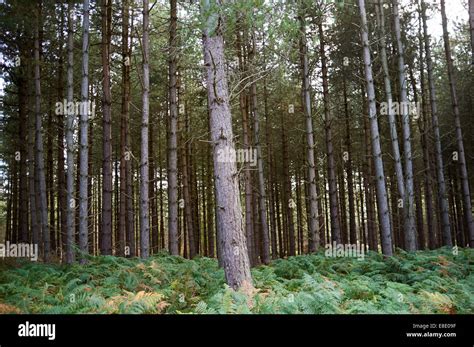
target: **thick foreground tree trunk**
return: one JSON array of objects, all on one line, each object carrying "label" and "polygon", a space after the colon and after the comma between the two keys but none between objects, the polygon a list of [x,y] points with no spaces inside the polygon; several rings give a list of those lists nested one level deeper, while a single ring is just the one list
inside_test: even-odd
[{"label": "thick foreground tree trunk", "polygon": [[219,12],[220,1],[203,0],[202,5],[202,12],[206,22],[203,34],[204,58],[206,73],[209,109],[210,113],[211,138],[213,149],[215,184],[216,197],[217,225],[222,254],[221,255],[227,283],[233,289],[243,288],[249,290],[253,287],[248,256],[243,227],[242,212],[240,202],[237,168],[235,160],[225,160],[225,154],[235,150],[233,139],[232,122],[229,101],[227,78],[225,70],[224,43],[222,29],[223,22]]}]

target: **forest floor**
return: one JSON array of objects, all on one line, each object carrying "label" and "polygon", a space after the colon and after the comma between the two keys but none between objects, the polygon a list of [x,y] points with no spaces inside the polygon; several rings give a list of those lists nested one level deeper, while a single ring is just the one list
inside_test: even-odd
[{"label": "forest floor", "polygon": [[323,250],[315,254],[298,256],[273,261],[269,266],[261,266],[251,269],[256,290],[250,298],[242,293],[232,291],[225,284],[224,273],[215,259],[203,258],[189,260],[164,254],[156,255],[145,261],[110,256],[90,257],[87,265],[61,265],[5,261],[0,262],[0,313],[242,313],[310,313],[321,314],[344,313],[474,313],[474,249],[459,249],[456,255],[452,250],[441,249],[434,251],[420,251],[410,254],[399,250],[394,257],[384,259],[382,255],[370,251],[363,261],[356,258],[336,258],[326,257]]}]

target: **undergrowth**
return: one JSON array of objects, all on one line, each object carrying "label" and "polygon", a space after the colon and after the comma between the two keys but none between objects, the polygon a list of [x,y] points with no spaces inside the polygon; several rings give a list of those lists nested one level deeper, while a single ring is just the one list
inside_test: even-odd
[{"label": "undergrowth", "polygon": [[90,257],[87,265],[60,265],[22,262],[0,262],[0,313],[153,313],[281,313],[285,314],[296,313],[322,314],[343,313],[353,314],[368,313],[474,313],[474,250],[461,248],[456,256],[448,248],[435,251],[420,251],[413,253],[398,251],[396,256],[386,259],[380,254],[370,253],[362,261],[355,258],[327,258],[323,252],[310,255],[297,256],[273,261],[269,266],[262,266],[252,269],[256,292],[250,297],[226,287],[223,271],[214,259],[200,258],[189,260],[164,254],[156,255],[145,261],[108,256]]}]

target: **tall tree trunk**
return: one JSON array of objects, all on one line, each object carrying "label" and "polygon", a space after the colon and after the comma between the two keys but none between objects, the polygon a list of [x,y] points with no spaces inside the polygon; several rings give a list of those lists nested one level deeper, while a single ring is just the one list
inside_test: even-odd
[{"label": "tall tree trunk", "polygon": [[322,72],[323,88],[324,119],[325,129],[326,149],[327,151],[328,167],[329,194],[330,204],[331,232],[332,240],[339,244],[342,242],[339,215],[336,173],[334,155],[334,149],[332,137],[332,120],[329,102],[329,89],[327,73],[327,66],[325,52],[324,32],[321,22],[318,26],[320,46],[321,68]]},{"label": "tall tree trunk", "polygon": [[213,194],[212,165],[212,161],[211,163],[212,155],[208,149],[206,155],[207,177],[206,182],[205,187],[206,185],[207,199],[208,203],[207,204],[207,219],[208,235],[208,239],[209,257],[213,258],[216,254],[215,253],[215,234],[214,213],[216,210],[214,203]]},{"label": "tall tree trunk", "polygon": [[[122,7],[122,78],[121,87],[122,91],[121,106],[120,145],[120,192],[119,225],[118,239],[116,242],[117,255],[132,255],[130,242],[127,242],[133,232],[133,214],[130,218],[128,211],[132,209],[131,183],[131,159],[131,153],[129,133],[130,94],[130,62],[129,31],[129,17],[130,7],[129,0],[124,0]],[[125,252],[126,245],[129,252]]]},{"label": "tall tree trunk", "polygon": [[363,49],[363,59],[364,63],[367,94],[369,102],[369,116],[371,132],[372,151],[373,151],[376,181],[377,202],[381,234],[382,251],[384,255],[389,256],[393,255],[390,217],[389,213],[387,192],[384,172],[384,168],[381,150],[379,128],[377,119],[375,93],[374,83],[372,73],[372,64],[370,54],[366,13],[365,6],[365,0],[358,0],[361,19],[361,34]]},{"label": "tall tree trunk", "polygon": [[313,120],[312,120],[309,75],[307,48],[305,33],[305,21],[303,16],[301,13],[298,18],[300,23],[300,47],[301,67],[302,89],[302,96],[304,108],[304,113],[306,121],[307,160],[308,172],[307,176],[309,187],[308,191],[309,195],[309,219],[308,223],[309,235],[309,251],[314,252],[318,249],[319,243],[319,231],[318,206],[316,183],[316,175],[314,149]]},{"label": "tall tree trunk", "polygon": [[49,220],[50,246],[51,254],[54,254],[56,250],[56,234],[55,215],[56,209],[54,189],[54,175],[53,142],[53,109],[52,100],[53,94],[48,92],[48,114],[46,129],[47,138],[46,145],[46,179],[47,201],[49,216]]},{"label": "tall tree trunk", "polygon": [[214,155],[214,169],[217,212],[217,221],[219,240],[222,244],[222,258],[227,284],[234,289],[251,289],[252,281],[246,244],[243,229],[236,162],[224,162],[219,158],[220,154],[227,150],[235,151],[232,128],[232,121],[229,103],[227,80],[225,69],[224,44],[222,29],[222,19],[219,9],[222,3],[208,0],[203,0],[201,9],[205,22],[205,27],[203,31],[204,61],[206,68],[207,86],[211,125],[211,137]]},{"label": "tall tree trunk", "polygon": [[148,192],[150,204],[151,222],[151,238],[152,242],[151,247],[151,252],[152,254],[156,253],[159,248],[158,244],[159,244],[158,216],[157,206],[156,187],[156,173],[154,153],[154,125],[153,114],[149,126],[149,156],[150,160],[149,171],[149,181]]},{"label": "tall tree trunk", "polygon": [[431,52],[430,39],[428,35],[428,31],[426,15],[426,5],[424,0],[421,0],[422,6],[422,16],[423,24],[424,42],[426,57],[427,68],[430,93],[430,100],[432,123],[432,127],[434,136],[436,165],[437,170],[438,202],[440,209],[443,241],[445,245],[452,246],[451,233],[451,229],[449,217],[447,196],[444,172],[444,166],[442,154],[441,142],[438,118],[437,101],[434,76],[433,75],[433,64]]},{"label": "tall tree trunk", "polygon": [[[160,242],[159,249],[165,249],[166,245],[165,244],[165,234],[164,211],[163,188],[163,169],[161,137],[161,123],[158,130],[158,139],[159,147],[158,149],[159,153],[158,157],[159,165],[159,197],[160,203],[159,207],[160,221],[159,231],[160,235]],[[165,124],[167,123],[162,122]]]},{"label": "tall tree trunk", "polygon": [[20,225],[19,242],[29,242],[28,231],[28,177],[27,173],[28,169],[27,159],[28,145],[27,139],[28,123],[28,91],[27,70],[23,62],[27,60],[23,53],[21,59],[20,75],[18,81],[19,115],[19,138],[18,143],[20,156],[19,161],[20,168],[19,169],[20,176],[19,181],[19,199],[20,209],[19,213]]},{"label": "tall tree trunk", "polygon": [[102,101],[103,123],[103,151],[102,174],[103,178],[102,193],[101,233],[99,239],[101,255],[112,255],[112,159],[112,143],[111,104],[110,71],[110,52],[112,5],[111,0],[102,0],[102,11],[101,15],[102,31],[101,53],[102,55],[102,82],[103,96]]},{"label": "tall tree trunk", "polygon": [[423,218],[423,208],[422,199],[421,188],[420,184],[418,180],[415,180],[415,193],[416,191],[415,197],[417,220],[417,232],[418,237],[417,239],[418,249],[422,250],[426,249],[426,245]]},{"label": "tall tree trunk", "polygon": [[350,120],[349,103],[347,93],[347,84],[346,79],[344,74],[343,84],[343,88],[344,104],[346,133],[345,144],[347,152],[347,157],[345,158],[346,166],[347,180],[348,188],[349,210],[349,239],[351,244],[356,244],[357,240],[356,215],[354,187],[353,171],[352,162],[352,144],[350,128]]},{"label": "tall tree trunk", "polygon": [[11,236],[9,240],[14,243],[18,242],[19,235],[18,234],[18,179],[18,175],[17,164],[16,159],[12,165],[12,172],[11,176],[12,182],[12,223]]},{"label": "tall tree trunk", "polygon": [[[369,250],[378,251],[374,242],[375,228],[375,214],[373,196],[373,157],[371,153],[371,134],[367,117],[364,116],[363,120],[364,128],[364,136],[365,158],[363,166],[363,182],[366,205],[366,231],[364,230],[365,241]],[[365,96],[365,86],[361,85],[361,91],[363,110],[368,111],[367,102]]]},{"label": "tall tree trunk", "polygon": [[[342,166],[337,167],[337,177],[336,177],[338,184],[338,189],[340,193],[338,195],[338,207],[340,211],[339,218],[340,229],[341,241],[342,244],[349,244],[349,239],[347,223],[346,195],[345,181],[344,176],[344,171]],[[341,157],[342,155],[342,147],[341,149]]]},{"label": "tall tree trunk", "polygon": [[[95,251],[99,235],[101,231],[101,225],[100,220],[101,212],[100,205],[102,200],[101,197],[101,189],[102,183],[100,179],[97,182],[93,187],[94,174],[93,169],[94,130],[95,130],[94,124],[90,114],[86,111],[85,111],[89,118],[91,123],[88,127],[88,160],[87,165],[88,169],[87,182],[87,186],[88,208],[87,213],[88,217],[87,224],[88,235],[90,235],[93,239],[88,241],[88,250],[92,255],[96,255]],[[89,101],[91,104],[95,103],[94,96],[92,93],[92,84],[89,90],[90,97]],[[96,202],[96,207],[94,207],[94,202]],[[97,217],[100,219],[96,222]]]},{"label": "tall tree trunk", "polygon": [[187,148],[187,127],[186,123],[188,122],[187,113],[184,120],[185,126],[180,128],[181,140],[182,145],[180,149],[181,154],[182,180],[183,185],[184,211],[185,228],[187,233],[189,243],[188,254],[190,259],[194,258],[197,253],[196,248],[196,243],[194,226],[194,221],[192,207],[191,180],[189,166],[190,166],[186,148]]},{"label": "tall tree trunk", "polygon": [[[89,0],[83,0],[83,31],[82,54],[82,67],[81,90],[80,126],[80,152],[79,175],[79,248],[82,253],[87,254],[88,252],[88,164],[88,140],[89,116],[88,109],[90,108],[85,106],[90,104],[89,97],[89,25]],[[80,263],[86,263],[85,258],[81,255]]]},{"label": "tall tree trunk", "polygon": [[39,244],[40,230],[41,229],[39,212],[37,210],[37,206],[38,206],[36,198],[37,185],[36,176],[37,176],[35,160],[35,114],[31,111],[28,121],[29,121],[28,128],[28,178],[29,202],[30,222],[32,238],[32,243]]},{"label": "tall tree trunk", "polygon": [[[57,156],[57,179],[58,201],[60,217],[60,224],[59,232],[60,230],[63,260],[67,260],[67,204],[66,187],[65,164],[64,152],[65,148],[64,144],[65,116],[64,112],[59,112],[57,115],[57,149],[58,147]],[[63,100],[64,93],[63,78],[64,71],[63,64],[64,48],[63,50],[64,42],[64,9],[61,5],[61,10],[60,15],[61,17],[59,25],[60,29],[59,50],[58,69],[58,85],[57,89],[58,95],[58,100]]]},{"label": "tall tree trunk", "polygon": [[[453,61],[449,39],[449,35],[447,25],[447,20],[445,6],[445,0],[441,0],[441,9],[443,32],[443,36],[445,52],[447,63],[448,76],[454,117],[458,155],[459,172],[461,181],[463,200],[463,207],[464,217],[469,233],[469,243],[470,247],[474,248],[474,222],[472,214],[472,207],[467,166],[465,155],[463,136],[461,127],[459,106],[457,94],[457,90]],[[445,242],[449,247],[452,244]]]},{"label": "tall tree trunk", "polygon": [[[277,231],[275,205],[274,189],[273,158],[272,148],[270,140],[270,127],[267,110],[267,106],[265,106],[266,138],[267,152],[268,172],[268,180],[269,202],[269,216],[270,222],[271,244],[271,253],[272,259],[276,259],[278,257],[277,238]],[[265,105],[268,103],[266,101],[267,97],[266,85],[264,84]]]},{"label": "tall tree trunk", "polygon": [[393,105],[392,90],[386,48],[386,43],[385,18],[383,9],[382,0],[378,0],[378,1],[375,7],[376,11],[376,16],[379,28],[380,50],[380,58],[384,74],[384,84],[387,103],[389,124],[391,140],[397,184],[399,198],[405,201],[405,185],[398,138],[397,127],[397,122],[395,116]]},{"label": "tall tree trunk", "polygon": [[297,169],[295,173],[296,189],[296,201],[297,223],[297,254],[304,254],[303,229],[303,215],[302,204],[301,181],[300,174]]},{"label": "tall tree trunk", "polygon": [[283,112],[281,113],[282,149],[282,154],[283,158],[282,162],[283,168],[283,193],[284,219],[286,222],[286,228],[283,228],[285,249],[286,250],[285,255],[294,256],[295,254],[295,232],[293,215],[294,201],[292,194],[292,180],[290,172],[287,129],[284,120],[285,116]]},{"label": "tall tree trunk", "polygon": [[[75,174],[74,157],[75,148],[74,143],[74,128],[75,116],[76,116],[72,110],[68,110],[66,118],[66,145],[67,151],[66,192],[67,207],[66,215],[67,213],[66,244],[66,262],[69,264],[73,263],[75,259],[75,254],[73,248],[74,242],[76,201],[75,197],[74,178]],[[74,32],[73,13],[74,5],[72,0],[68,0],[68,6],[67,51],[68,55],[67,66],[67,103],[72,104],[74,97],[73,85],[74,41]]]},{"label": "tall tree trunk", "polygon": [[149,255],[149,198],[148,194],[149,176],[148,134],[149,118],[149,32],[149,0],[143,0],[143,37],[142,41],[143,57],[143,71],[142,112],[141,135],[140,186],[140,257],[146,259]]},{"label": "tall tree trunk", "polygon": [[[257,92],[256,81],[251,86],[251,95],[252,115],[254,119],[254,143],[257,153],[258,186],[258,197],[259,213],[262,232],[262,246],[263,250],[261,254],[261,259],[262,263],[267,264],[270,262],[270,248],[269,233],[267,219],[266,195],[262,151],[260,143],[260,124],[257,100]],[[251,61],[255,67],[256,47],[255,32],[252,32]]]},{"label": "tall tree trunk", "polygon": [[404,48],[401,37],[400,22],[398,4],[398,0],[392,0],[393,10],[395,35],[397,43],[398,55],[398,67],[400,90],[400,114],[402,118],[403,142],[405,165],[405,185],[404,216],[405,248],[409,251],[416,251],[416,231],[415,216],[414,193],[413,167],[411,143],[410,115],[408,110],[407,81],[404,54]]},{"label": "tall tree trunk", "polygon": [[[243,163],[244,168],[245,200],[245,228],[247,244],[251,266],[258,264],[255,240],[255,235],[253,215],[253,205],[252,201],[253,191],[252,174],[249,161],[248,162]],[[245,91],[242,91],[239,97],[240,101],[240,106],[242,117],[243,139],[243,146],[245,151],[251,151],[249,135],[248,113],[247,108]]]},{"label": "tall tree trunk", "polygon": [[[257,246],[255,243],[255,235],[253,215],[253,204],[252,202],[253,194],[252,171],[251,173],[250,163],[247,161],[242,163],[244,172],[245,202],[245,231],[247,243],[247,247],[249,254],[249,258],[251,266],[255,266],[258,262],[257,257]],[[238,28],[236,40],[236,47],[238,58],[239,69],[241,76],[241,80],[244,81],[248,75],[244,50],[245,46],[245,41],[243,44],[242,40],[247,40],[247,28],[242,26],[242,21],[239,17],[237,21]],[[239,95],[239,106],[242,119],[242,133],[243,149],[246,151],[251,151],[249,132],[249,120],[247,100],[247,89],[243,87]],[[243,31],[243,35],[240,33]]]},{"label": "tall tree trunk", "polygon": [[43,144],[42,125],[41,102],[41,76],[40,67],[41,61],[40,52],[42,43],[40,40],[41,12],[41,3],[38,5],[37,20],[35,31],[34,53],[35,65],[34,71],[35,87],[35,141],[35,156],[37,175],[39,186],[37,187],[39,192],[39,207],[38,205],[39,218],[43,240],[43,256],[46,263],[50,258],[50,238],[48,221],[48,217],[46,183],[44,161],[44,153]]},{"label": "tall tree trunk", "polygon": [[[13,179],[8,181],[8,190],[6,206],[7,207],[6,218],[5,236],[5,240],[12,240],[13,232],[12,227],[12,223],[13,201],[13,186]],[[10,173],[10,176],[14,176],[15,172],[14,170],[13,173]],[[14,167],[15,164],[13,162],[12,166]]]},{"label": "tall tree trunk", "polygon": [[178,240],[178,212],[177,159],[177,119],[178,121],[176,74],[177,72],[177,7],[176,0],[170,0],[170,19],[169,59],[169,84],[170,118],[168,145],[168,218],[169,240],[169,250],[172,255],[179,255]]},{"label": "tall tree trunk", "polygon": [[424,173],[423,182],[423,186],[425,206],[425,210],[427,225],[428,247],[430,249],[434,249],[436,244],[436,236],[435,223],[433,223],[434,215],[433,204],[432,187],[433,177],[432,179],[431,154],[429,148],[429,143],[428,139],[429,133],[429,122],[427,112],[427,105],[425,93],[426,89],[424,54],[424,43],[422,30],[423,30],[421,5],[419,3],[418,12],[418,38],[419,42],[420,72],[421,108],[422,119],[418,121],[423,158]]}]

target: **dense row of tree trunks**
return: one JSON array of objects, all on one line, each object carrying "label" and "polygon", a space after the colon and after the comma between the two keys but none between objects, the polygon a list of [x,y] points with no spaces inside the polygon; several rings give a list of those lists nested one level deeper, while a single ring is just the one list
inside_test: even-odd
[{"label": "dense row of tree trunks", "polygon": [[[69,265],[75,261],[75,253],[73,249],[74,240],[76,203],[74,187],[74,159],[75,155],[74,144],[74,119],[76,115],[72,112],[68,112],[66,116],[66,150],[67,148],[66,159],[67,166],[66,173],[66,198],[67,202],[66,233],[66,261]],[[74,60],[74,35],[73,10],[73,1],[69,0],[67,10],[67,74],[66,99],[68,103],[72,102],[74,98],[74,72],[73,68]]]},{"label": "dense row of tree trunks", "polygon": [[381,235],[382,251],[384,255],[389,256],[393,254],[392,246],[391,225],[388,204],[388,198],[385,179],[384,168],[381,150],[379,128],[377,119],[374,83],[373,79],[368,34],[367,22],[365,6],[365,0],[358,0],[361,19],[361,33],[363,49],[363,57],[368,101],[369,105],[369,115],[371,135],[371,140],[374,164],[377,196],[377,203]]},{"label": "dense row of tree trunks", "polygon": [[324,117],[325,136],[326,144],[328,178],[330,206],[330,214],[332,242],[341,243],[342,239],[340,221],[337,188],[336,170],[335,166],[334,151],[332,129],[332,119],[329,102],[329,97],[328,72],[326,57],[323,24],[319,22],[318,27],[320,47],[320,53],[322,77],[323,93]]},{"label": "dense row of tree trunks", "polygon": [[426,217],[427,235],[427,245],[429,249],[434,249],[436,244],[436,230],[433,222],[434,220],[433,191],[432,190],[434,180],[432,176],[433,169],[431,164],[432,158],[430,150],[429,135],[430,123],[427,110],[426,89],[425,65],[423,58],[425,55],[424,48],[423,28],[421,6],[417,9],[419,13],[418,18],[418,36],[419,44],[420,64],[419,68],[420,78],[421,104],[421,117],[418,121],[423,162],[423,185],[424,205],[425,209],[424,213]]},{"label": "dense row of tree trunks", "polygon": [[[29,240],[28,235],[28,171],[27,162],[28,144],[27,140],[28,126],[28,99],[27,68],[23,63],[27,61],[23,51],[20,58],[21,60],[20,73],[18,77],[18,96],[19,128],[19,137],[18,141],[19,153],[15,153],[20,155],[19,162],[19,202],[20,206],[19,211],[20,229],[18,232],[18,239],[23,242],[27,242]],[[14,161],[18,162],[17,157]],[[36,227],[33,224],[32,227]],[[9,201],[12,202],[11,198]]]},{"label": "dense row of tree trunks", "polygon": [[306,130],[307,158],[307,163],[308,171],[307,175],[309,202],[309,219],[308,224],[309,246],[309,251],[314,252],[318,249],[319,243],[319,229],[318,206],[316,182],[316,173],[315,164],[314,145],[313,124],[311,108],[311,104],[308,61],[305,28],[305,21],[303,15],[299,14],[298,18],[300,25],[300,38],[299,42],[300,56],[300,65],[302,84],[302,97],[304,110]]},{"label": "dense row of tree trunks", "polygon": [[41,45],[40,34],[42,19],[41,2],[38,7],[34,46],[34,55],[35,65],[34,69],[35,91],[35,157],[37,184],[38,211],[39,223],[41,230],[42,248],[44,261],[49,261],[50,255],[50,239],[48,219],[48,214],[47,197],[44,159],[42,118],[41,101],[41,54],[40,56]]},{"label": "dense row of tree trunks", "polygon": [[282,112],[281,120],[282,146],[283,183],[283,226],[283,239],[279,239],[283,244],[283,252],[280,256],[288,255],[291,256],[295,255],[295,232],[293,210],[295,205],[292,193],[292,184],[291,182],[292,178],[290,172],[289,157],[287,127],[285,123],[285,117]]},{"label": "dense row of tree trunks", "polygon": [[[57,169],[56,173],[57,179],[58,203],[59,212],[58,229],[61,242],[60,246],[63,251],[62,256],[66,261],[66,246],[67,238],[66,234],[67,228],[67,207],[66,184],[65,161],[64,153],[66,149],[64,145],[65,117],[62,111],[57,114]],[[57,100],[64,100],[64,48],[64,26],[65,22],[64,7],[61,7],[59,23],[58,25],[60,30],[58,45],[58,50],[59,54],[58,61]]]},{"label": "dense row of tree trunks", "polygon": [[406,76],[405,57],[404,48],[401,37],[400,21],[398,5],[398,0],[392,0],[394,28],[397,45],[398,57],[398,77],[400,92],[400,113],[402,124],[403,144],[405,164],[404,169],[405,178],[404,182],[405,186],[405,192],[403,208],[404,216],[404,227],[405,249],[412,251],[416,250],[416,233],[415,216],[414,193],[413,163],[412,159],[411,130],[409,108],[404,106],[408,104],[408,97],[407,88],[408,80]]},{"label": "dense row of tree trunks", "polygon": [[396,120],[394,109],[390,106],[393,102],[392,91],[389,68],[386,50],[386,41],[385,20],[382,2],[382,0],[378,0],[375,7],[376,11],[376,16],[379,28],[380,50],[380,59],[384,74],[384,83],[386,98],[386,102],[388,106],[388,116],[394,164],[397,181],[397,185],[399,197],[402,201],[406,201],[405,196],[405,186],[402,163],[401,159]]},{"label": "dense row of tree trunks", "polygon": [[[243,168],[245,199],[245,233],[251,266],[258,265],[257,246],[255,242],[256,237],[254,227],[253,186],[253,178],[249,162],[247,161],[243,163],[242,162]],[[239,94],[239,106],[242,119],[242,140],[243,150],[251,151],[250,130],[248,110],[248,100],[246,88],[242,88]],[[244,40],[247,41],[247,28],[241,25],[241,19],[238,23],[239,27],[243,27],[237,32],[236,43],[236,47],[238,56],[239,68],[241,75],[241,79],[243,80],[248,76],[246,55],[244,50],[246,46]]]},{"label": "dense row of tree trunks", "polygon": [[345,133],[346,131],[345,144],[347,153],[343,153],[345,163],[345,167],[347,176],[348,196],[349,210],[349,240],[351,244],[356,244],[357,240],[356,211],[356,207],[355,205],[356,199],[354,191],[353,166],[352,143],[350,127],[350,119],[351,115],[349,109],[349,102],[347,92],[346,78],[344,76],[343,83],[344,111],[345,123]]},{"label": "dense row of tree trunks", "polygon": [[424,0],[421,0],[424,42],[426,61],[427,65],[428,81],[430,93],[431,120],[432,124],[432,129],[434,137],[436,166],[437,170],[438,202],[439,208],[440,208],[443,243],[448,246],[452,246],[451,233],[451,225],[449,219],[449,217],[446,186],[444,172],[444,162],[442,154],[441,137],[439,127],[435,82],[433,74],[433,65],[430,42],[428,31],[426,15],[426,5]]},{"label": "dense row of tree trunks", "polygon": [[156,189],[156,164],[154,146],[155,125],[155,120],[152,113],[150,116],[151,118],[149,125],[149,178],[148,193],[150,205],[150,218],[151,224],[150,229],[151,237],[150,254],[154,254],[158,251],[159,247],[159,240],[160,236],[159,233],[158,210],[158,206],[157,202],[158,196]]},{"label": "dense row of tree trunks", "polygon": [[[254,144],[257,156],[258,192],[258,204],[261,229],[262,243],[261,262],[267,265],[270,261],[270,247],[269,232],[267,218],[267,205],[266,203],[267,197],[265,185],[264,166],[261,144],[260,143],[260,122],[258,109],[257,90],[256,82],[254,81],[251,86],[251,99],[253,123],[254,139]],[[255,59],[256,55],[256,45],[255,32],[252,32],[252,37],[250,61],[251,61],[256,73],[255,67],[256,63]]]},{"label": "dense row of tree trunks", "polygon": [[[441,0],[441,9],[444,45],[447,64],[447,69],[454,119],[458,157],[457,161],[458,163],[462,189],[463,205],[463,212],[466,225],[469,232],[470,246],[474,248],[474,221],[472,215],[472,206],[468,175],[467,170],[467,165],[465,153],[463,135],[461,126],[459,104],[457,93],[457,88],[451,48],[447,26],[447,19],[445,7],[445,1]],[[452,240],[445,240],[445,243],[450,246],[452,244]],[[448,238],[447,234],[445,237]]]},{"label": "dense row of tree trunks", "polygon": [[192,259],[195,257],[198,252],[195,227],[193,211],[193,201],[191,171],[188,150],[188,122],[189,122],[187,113],[185,113],[185,119],[179,123],[181,124],[179,132],[181,136],[181,141],[182,145],[180,149],[181,157],[182,186],[184,205],[184,213],[185,229],[187,233],[188,245],[188,257]]}]

